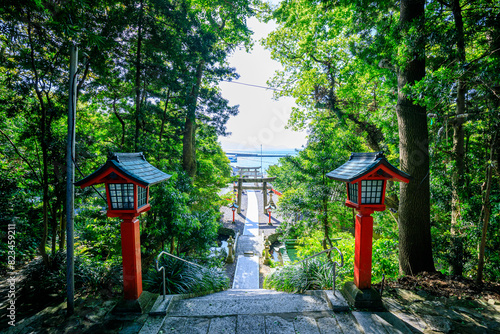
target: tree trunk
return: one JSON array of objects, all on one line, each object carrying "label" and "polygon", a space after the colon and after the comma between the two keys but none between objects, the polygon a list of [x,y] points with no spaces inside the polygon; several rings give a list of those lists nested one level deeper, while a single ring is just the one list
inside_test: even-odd
[{"label": "tree trunk", "polygon": [[201,60],[196,69],[196,80],[193,86],[189,97],[190,101],[187,112],[183,140],[183,169],[192,179],[196,174],[196,124],[196,115],[197,101],[202,78],[204,64]]},{"label": "tree trunk", "polygon": [[[450,263],[450,272],[455,275],[462,275],[463,271],[463,242],[459,227],[460,219],[460,209],[464,180],[465,159],[463,119],[459,116],[465,113],[465,95],[466,89],[464,81],[460,77],[457,81],[456,118],[452,124],[453,128],[453,140],[452,157],[455,161],[455,166],[453,170],[452,177],[451,226],[450,230],[451,236],[451,247],[452,255]],[[459,67],[465,65],[465,48],[462,13],[459,0],[453,0],[452,9],[455,23],[457,44],[457,57]]]},{"label": "tree trunk", "polygon": [[63,250],[66,242],[65,238],[66,226],[66,219],[64,219],[64,211],[65,213],[64,207],[63,207],[60,213],[59,222],[60,233],[59,236],[59,251]]},{"label": "tree trunk", "polygon": [[120,123],[122,128],[122,133],[120,146],[122,150],[123,149],[125,144],[125,134],[126,128],[125,122],[119,114],[116,108],[116,101],[117,97],[115,96],[113,100],[112,106],[113,108],[113,112],[116,117]]},{"label": "tree trunk", "polygon": [[495,153],[495,149],[496,135],[492,142],[490,149],[490,157],[487,168],[486,175],[486,180],[484,186],[484,194],[482,207],[483,217],[483,224],[481,238],[479,248],[478,267],[477,272],[476,283],[481,284],[483,278],[484,258],[485,248],[487,233],[491,210],[490,196],[491,188],[493,167],[492,165]]},{"label": "tree trunk", "polygon": [[56,208],[52,211],[55,213],[52,218],[51,221],[52,234],[51,239],[52,256],[54,256],[55,255],[57,251],[56,247],[57,243],[57,230],[59,223],[58,225],[57,216],[57,208]]},{"label": "tree trunk", "polygon": [[42,199],[42,234],[38,249],[45,265],[49,266],[49,258],[45,250],[48,234],[48,219],[49,187],[48,164],[47,126],[47,110],[44,99],[39,87],[39,77],[37,68],[35,64],[32,35],[31,32],[31,14],[28,10],[28,37],[30,45],[30,61],[34,76],[34,88],[40,104],[41,119],[40,122],[41,132],[39,140],[40,140],[42,152],[42,178],[41,182],[43,194]]},{"label": "tree trunk", "polygon": [[323,207],[323,215],[322,219],[324,231],[323,249],[327,249],[333,247],[333,245],[331,239],[329,235],[329,229],[328,208],[328,199],[325,197],[323,197],[322,205]]},{"label": "tree trunk", "polygon": [[167,116],[167,111],[170,98],[170,88],[167,92],[167,96],[166,97],[164,110],[163,115],[161,122],[159,136],[159,143],[161,144],[163,139],[164,127],[166,122]]},{"label": "tree trunk", "polygon": [[[398,75],[398,100],[396,108],[400,141],[400,168],[414,178],[407,184],[402,182],[400,186],[399,229],[399,261],[400,269],[404,274],[413,275],[425,271],[435,271],[432,254],[432,246],[430,228],[429,156],[428,151],[428,133],[426,112],[425,108],[414,104],[412,99],[405,95],[403,88],[408,84],[412,84],[424,77],[425,73],[424,43],[422,30],[424,29],[424,1],[402,0],[400,6],[400,25],[402,36],[401,42],[407,45],[409,54],[407,55],[408,61],[399,68]],[[408,41],[411,26],[415,27],[419,35],[416,41]]]},{"label": "tree trunk", "polygon": [[143,3],[141,0],[140,4],[140,8],[138,26],[138,35],[136,57],[136,64],[135,87],[136,96],[135,103],[135,127],[134,148],[135,153],[139,150],[141,129],[142,114],[141,113],[141,91],[140,87],[141,81],[141,58],[142,40],[143,8]]}]

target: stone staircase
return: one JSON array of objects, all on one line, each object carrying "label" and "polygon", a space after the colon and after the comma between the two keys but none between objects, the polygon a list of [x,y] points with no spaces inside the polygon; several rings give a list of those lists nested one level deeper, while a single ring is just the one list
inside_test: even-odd
[{"label": "stone staircase", "polygon": [[363,333],[367,334],[412,333],[407,325],[389,312],[370,313],[366,312],[350,312],[348,305],[340,292],[326,291],[310,291],[304,294],[292,294],[270,290],[259,289],[259,258],[263,249],[263,239],[259,232],[259,209],[256,193],[248,190],[248,201],[244,231],[238,239],[236,248],[237,264],[233,285],[233,289],[204,296],[188,298],[182,295],[171,295],[158,298],[140,332],[141,334],[194,333],[272,334],[290,333],[313,334],[341,333],[346,334]]},{"label": "stone staircase", "polygon": [[346,302],[339,292],[327,291],[309,291],[304,294],[292,294],[270,290],[258,289],[231,289],[226,291],[200,297],[188,298],[178,295],[170,295],[165,298],[159,297],[140,333],[145,334],[174,333],[254,333],[258,334],[277,333],[301,333],[305,334],[346,333],[413,333],[404,323],[387,312],[372,313],[362,312],[350,312]]}]

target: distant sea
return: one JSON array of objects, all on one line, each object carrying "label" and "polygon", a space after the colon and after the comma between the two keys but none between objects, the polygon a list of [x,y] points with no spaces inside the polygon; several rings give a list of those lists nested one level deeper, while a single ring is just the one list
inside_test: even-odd
[{"label": "distant sea", "polygon": [[[234,163],[230,163],[232,167],[258,167],[262,166],[264,171],[264,175],[267,175],[267,171],[269,166],[277,164],[280,157],[238,157],[238,161]],[[262,150],[263,155],[269,154],[290,155],[294,156],[298,152],[294,149],[284,149],[280,150]],[[261,150],[243,150],[239,149],[229,150],[228,148],[227,152],[234,153],[250,153],[261,154]]]}]

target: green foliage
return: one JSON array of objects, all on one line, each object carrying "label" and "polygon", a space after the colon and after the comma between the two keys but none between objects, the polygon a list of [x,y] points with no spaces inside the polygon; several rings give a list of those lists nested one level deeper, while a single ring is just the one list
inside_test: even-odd
[{"label": "green foliage", "polygon": [[[80,256],[76,256],[74,264],[75,289],[81,293],[103,293],[105,290],[108,293],[116,293],[122,283],[121,266],[121,262],[115,260],[101,261],[97,261],[90,257],[84,255]],[[51,268],[46,267],[43,262],[38,259],[29,264],[27,271],[26,284],[20,288],[23,292],[22,295],[33,293],[41,295],[49,293],[53,294],[55,293],[63,297],[66,293],[66,253],[60,252],[55,255]]]},{"label": "green foliage", "polygon": [[372,282],[380,282],[384,274],[386,278],[397,278],[399,275],[398,248],[398,244],[397,239],[377,239],[373,241],[372,250]]},{"label": "green foliage", "polygon": [[[54,3],[43,0],[11,1],[0,9],[0,177],[0,255],[0,270],[6,270],[7,261],[7,224],[16,223],[16,268],[33,259],[37,251],[44,258],[32,279],[48,293],[59,292],[65,285],[65,273],[59,254],[65,248],[66,154],[69,48],[77,44],[79,51],[76,79],[78,99],[76,121],[76,180],[89,175],[105,162],[108,152],[143,152],[149,163],[174,176],[169,181],[150,187],[151,210],[140,216],[142,265],[147,268],[162,249],[188,257],[204,257],[217,240],[222,200],[217,194],[229,181],[231,168],[217,138],[227,134],[226,122],[239,111],[222,97],[218,84],[222,80],[231,80],[238,76],[226,61],[238,46],[249,47],[251,42],[246,20],[252,13],[249,1],[177,1],[161,0]],[[92,188],[76,189],[75,248],[76,260],[75,271],[77,292],[90,291],[112,284],[121,291],[121,269],[120,220],[105,217],[106,204]],[[206,272],[192,273],[198,280],[191,290],[218,290],[226,287],[228,281],[217,268]],[[188,177],[183,165],[187,118],[192,117],[194,122],[191,136],[193,153],[196,157],[197,173]],[[98,187],[97,191],[104,195],[104,189]]]},{"label": "green foliage", "polygon": [[[269,84],[279,89],[275,95],[293,97],[299,107],[293,109],[289,124],[292,128],[307,129],[310,134],[308,145],[295,159],[281,159],[281,165],[270,169],[271,174],[278,177],[276,184],[283,194],[278,207],[285,220],[282,229],[285,238],[298,238],[309,235],[326,216],[333,229],[352,231],[350,212],[342,208],[345,195],[342,189],[330,191],[327,205],[317,205],[326,193],[320,186],[322,175],[313,169],[321,164],[323,152],[332,161],[345,161],[351,151],[384,151],[390,162],[398,167],[399,153],[398,125],[395,111],[398,95],[397,73],[415,56],[411,50],[422,49],[425,42],[426,75],[420,82],[402,87],[401,92],[427,109],[429,135],[431,211],[431,228],[434,259],[439,270],[448,274],[448,268],[460,250],[455,245],[458,238],[463,246],[464,276],[473,277],[477,274],[478,245],[481,237],[485,210],[491,206],[491,215],[487,232],[485,277],[498,281],[498,270],[492,268],[497,265],[500,246],[498,209],[495,205],[500,190],[498,162],[500,140],[498,91],[493,88],[498,86],[500,31],[498,25],[499,8],[486,1],[479,1],[472,6],[462,1],[447,4],[439,1],[426,2],[425,22],[405,22],[405,28],[401,27],[399,3],[385,1],[371,3],[344,1],[335,2],[293,0],[282,2],[273,8],[269,5],[262,16],[264,20],[275,20],[277,27],[262,43],[284,67],[270,80]],[[387,212],[375,214],[375,237],[388,243],[377,246],[384,258],[395,259],[398,235],[397,212],[393,217]],[[464,151],[461,182],[452,182],[460,157],[456,150],[460,127],[463,127]],[[385,205],[398,212],[399,186],[388,185]],[[490,201],[485,201],[485,175],[488,164],[494,169]],[[458,221],[454,227],[455,235],[451,235],[452,194],[460,200],[456,209]],[[464,90],[463,115],[456,116],[459,100],[457,88],[461,85]],[[395,276],[397,263],[386,262],[382,266],[387,275]],[[461,42],[459,33],[461,24],[465,33]],[[334,170],[336,164],[323,166]],[[492,149],[496,150],[492,159],[489,154]],[[331,131],[325,123],[331,123]]]},{"label": "green foliage", "polygon": [[171,251],[175,251],[178,255],[182,253],[202,253],[212,246],[216,238],[219,225],[219,202],[211,202],[212,198],[204,198],[202,193],[192,186],[186,176],[182,173],[174,176],[167,182],[162,183],[151,189],[151,197],[152,209],[145,218],[145,227],[142,232],[144,240],[143,244],[148,252],[158,252],[158,245],[168,244]]},{"label": "green foliage", "polygon": [[287,265],[266,276],[264,283],[264,288],[296,293],[302,293],[308,290],[314,290],[333,289],[333,271],[334,265],[328,261],[315,258],[297,265]]},{"label": "green foliage", "polygon": [[[340,200],[345,198],[345,186],[340,183],[331,182],[325,175],[345,162],[345,157],[349,156],[351,148],[361,149],[362,145],[358,138],[349,131],[338,129],[339,122],[330,118],[327,112],[318,113],[318,118],[311,121],[307,146],[295,156],[280,159],[280,165],[271,168],[268,173],[277,178],[274,186],[283,193],[278,202],[278,209],[284,221],[280,227],[280,231],[285,239],[294,239],[315,229],[321,228],[326,239],[330,237],[329,229],[333,228],[340,230],[346,227],[350,213]],[[338,198],[339,201],[331,201]]]},{"label": "green foliage", "polygon": [[[299,264],[288,264],[269,275],[265,279],[264,286],[267,288],[290,292],[303,292],[306,290],[329,289],[333,288],[333,266],[331,261],[334,261],[340,264],[341,260],[339,254],[333,251],[331,260],[325,254]],[[380,282],[384,274],[386,278],[397,278],[399,274],[397,241],[390,239],[378,239],[373,241],[372,276],[372,282]],[[341,240],[336,241],[336,246],[343,254],[344,263],[342,267],[336,265],[336,286],[339,287],[345,282],[353,280],[354,264],[354,237],[347,232],[333,233],[332,238],[338,238]],[[309,236],[305,236],[297,240],[298,258],[302,260],[323,250],[321,242],[322,238],[320,231],[315,231]]]},{"label": "green foliage", "polygon": [[218,231],[218,235],[226,236],[228,237],[230,236],[234,238],[235,236],[235,231],[233,229],[224,227],[223,226],[219,226]]},{"label": "green foliage", "polygon": [[287,292],[291,292],[295,293],[300,292],[307,290],[308,284],[308,278],[305,273],[302,267],[293,265],[288,265],[281,268],[267,276],[266,276],[263,284],[264,288],[269,289],[273,289]]},{"label": "green foliage", "polygon": [[95,261],[102,261],[116,257],[121,255],[120,222],[116,219],[107,218],[104,211],[99,207],[89,207],[79,212],[75,219],[75,228],[77,232],[76,243],[76,248],[77,254],[93,257]]},{"label": "green foliage", "polygon": [[[354,238],[352,234],[345,232],[336,232],[331,235],[331,239],[340,239],[335,241],[334,246],[338,248],[342,253],[344,261],[344,266],[336,268],[337,272],[337,284],[353,280],[354,260]],[[303,259],[313,255],[323,250],[321,240],[323,239],[321,231],[317,230],[309,234],[298,239],[297,253],[299,259]],[[333,251],[331,260],[341,263],[341,259],[337,252]],[[326,254],[319,256],[325,263],[326,259]]]},{"label": "green foliage", "polygon": [[[229,288],[229,280],[225,273],[221,268],[214,266],[207,268],[201,268],[170,257],[165,256],[160,259],[159,267],[165,267],[165,288],[167,294],[188,294],[192,293],[197,294],[215,292]],[[146,275],[144,280],[146,289],[149,291],[163,293],[163,279],[162,272],[157,271],[155,266],[152,266]]]}]

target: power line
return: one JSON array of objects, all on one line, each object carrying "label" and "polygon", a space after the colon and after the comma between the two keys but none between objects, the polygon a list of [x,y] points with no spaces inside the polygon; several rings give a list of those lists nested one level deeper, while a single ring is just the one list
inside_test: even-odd
[{"label": "power line", "polygon": [[[281,92],[286,90],[271,87],[267,86],[263,86],[252,84],[245,83],[241,82],[225,80],[220,80],[224,82],[237,84],[251,87],[264,89],[269,90],[271,90]],[[314,94],[310,93],[312,94],[300,94],[303,96],[314,96]]]},{"label": "power line", "polygon": [[251,87],[264,89],[269,90],[280,91],[284,91],[281,89],[265,86],[262,86],[258,85],[245,83],[241,82],[233,81],[223,80],[221,80],[225,82],[237,84]]}]

